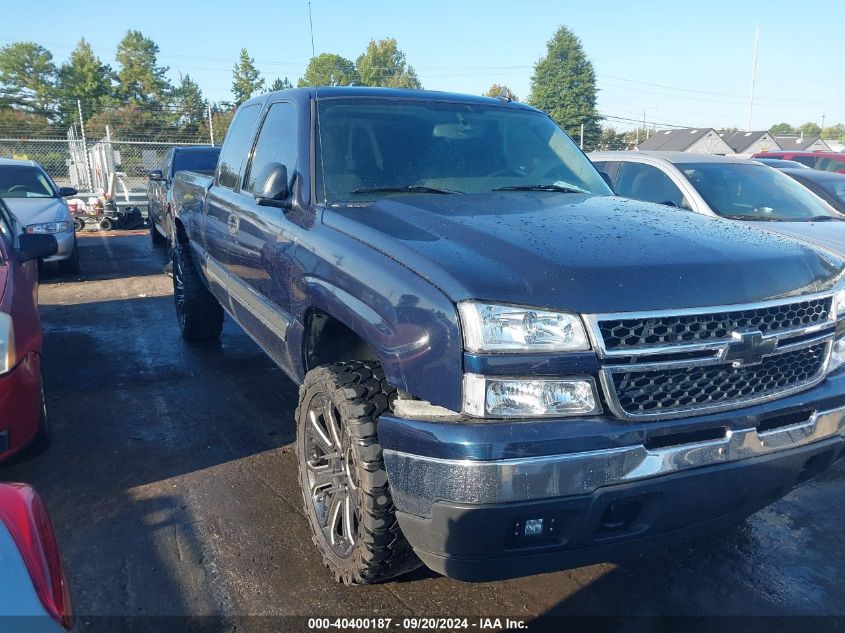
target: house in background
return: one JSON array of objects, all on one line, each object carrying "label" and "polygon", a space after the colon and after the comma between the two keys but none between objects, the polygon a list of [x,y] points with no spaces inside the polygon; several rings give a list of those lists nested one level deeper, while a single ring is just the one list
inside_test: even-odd
[{"label": "house in background", "polygon": [[733,151],[739,158],[747,158],[756,153],[775,151],[782,149],[773,137],[766,131],[724,131],[718,133],[722,139]]},{"label": "house in background", "polygon": [[826,142],[817,136],[776,136],[775,140],[780,147],[780,151],[806,151],[810,152],[817,151],[832,151]]},{"label": "house in background", "polygon": [[733,150],[719,135],[713,128],[682,128],[667,130],[658,130],[649,138],[640,142],[638,146],[638,150],[667,151],[680,151],[709,154],[730,155],[734,154]]}]

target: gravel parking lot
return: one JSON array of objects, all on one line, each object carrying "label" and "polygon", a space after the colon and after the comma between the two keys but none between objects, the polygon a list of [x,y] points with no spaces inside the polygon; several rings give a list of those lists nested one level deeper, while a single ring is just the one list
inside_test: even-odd
[{"label": "gravel parking lot", "polygon": [[[230,319],[218,345],[184,345],[176,328],[170,278],[162,272],[166,256],[152,248],[146,231],[80,235],[83,274],[77,279],[47,274],[39,292],[45,333],[45,385],[56,438],[53,447],[40,457],[0,466],[0,479],[33,482],[44,495],[55,522],[74,593],[76,609],[91,630],[116,630],[113,623],[92,616],[417,616],[508,616],[528,621],[542,614],[585,615],[845,615],[845,579],[840,571],[845,555],[845,462],[732,530],[672,549],[648,552],[623,565],[608,564],[512,581],[474,585],[452,581],[422,570],[395,582],[356,589],[336,585],[320,564],[302,514],[293,449],[296,388]],[[231,630],[231,622],[212,617],[202,630]],[[246,620],[237,630],[248,630],[267,620]],[[126,628],[140,629],[145,618],[131,618]]]}]

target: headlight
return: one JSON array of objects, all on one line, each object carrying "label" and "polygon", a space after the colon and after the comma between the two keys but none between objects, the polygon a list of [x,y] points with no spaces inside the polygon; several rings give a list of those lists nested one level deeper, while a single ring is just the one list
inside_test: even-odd
[{"label": "headlight", "polygon": [[12,369],[16,364],[16,352],[12,316],[6,313],[0,313],[0,374],[5,373]]},{"label": "headlight", "polygon": [[554,312],[523,307],[493,305],[471,301],[466,301],[458,304],[462,325],[465,349],[475,352],[506,351],[583,351],[591,348],[581,318],[574,314]]},{"label": "headlight", "polygon": [[519,379],[488,377],[467,373],[464,377],[464,413],[476,417],[553,417],[596,414],[601,412],[596,395],[594,381],[590,378],[544,379]]},{"label": "headlight", "polygon": [[26,227],[26,232],[30,234],[51,234],[63,232],[67,232],[70,226],[69,222],[64,221],[62,222],[57,222],[37,224],[30,225]]}]

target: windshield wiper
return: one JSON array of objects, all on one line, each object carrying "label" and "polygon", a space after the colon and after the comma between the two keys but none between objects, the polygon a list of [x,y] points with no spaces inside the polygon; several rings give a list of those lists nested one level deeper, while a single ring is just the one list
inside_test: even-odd
[{"label": "windshield wiper", "polygon": [[353,190],[351,193],[357,194],[370,193],[389,193],[393,192],[408,193],[421,193],[444,194],[459,194],[463,192],[420,185],[407,185],[405,186],[393,186],[365,187]]},{"label": "windshield wiper", "polygon": [[548,183],[544,184],[517,185],[500,187],[492,190],[495,191],[546,191],[566,193],[584,193],[586,194],[591,193],[574,185],[567,185],[555,183]]},{"label": "windshield wiper", "polygon": [[812,216],[808,221],[812,222],[835,221],[841,221],[841,219],[833,216],[824,215]]}]

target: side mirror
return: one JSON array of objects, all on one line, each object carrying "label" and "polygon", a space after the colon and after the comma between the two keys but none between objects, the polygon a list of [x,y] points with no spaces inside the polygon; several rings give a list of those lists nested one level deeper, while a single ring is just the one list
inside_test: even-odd
[{"label": "side mirror", "polygon": [[609,175],[607,173],[603,171],[599,171],[599,173],[602,178],[614,193],[615,193],[612,182]]},{"label": "side mirror", "polygon": [[58,249],[58,244],[54,235],[50,234],[30,234],[24,233],[19,236],[19,253],[20,259],[24,262],[48,257],[57,253]]},{"label": "side mirror", "polygon": [[162,171],[158,169],[154,170],[148,171],[148,176],[150,181],[159,181],[164,180],[164,177]]},{"label": "side mirror", "polygon": [[78,193],[77,189],[70,187],[60,187],[58,192],[60,197],[64,198],[67,197],[76,196]]},{"label": "side mirror", "polygon": [[287,169],[285,165],[273,162],[266,165],[257,175],[252,192],[256,197],[257,204],[264,206],[274,206],[282,208],[290,208],[290,202],[286,201],[290,193]]}]

